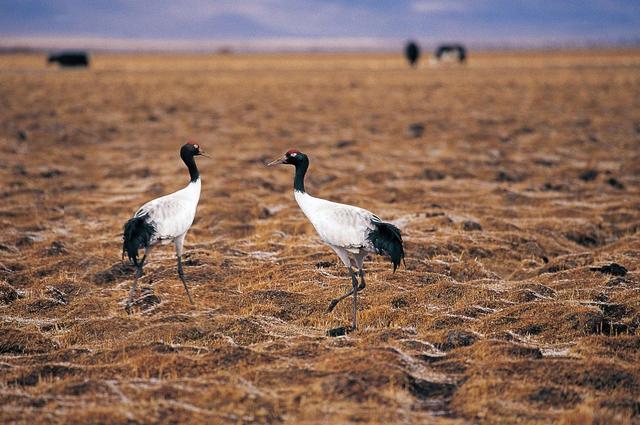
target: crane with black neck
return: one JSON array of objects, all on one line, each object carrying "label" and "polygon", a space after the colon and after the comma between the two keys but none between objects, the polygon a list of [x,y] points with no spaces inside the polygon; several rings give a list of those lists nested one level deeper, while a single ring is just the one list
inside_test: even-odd
[{"label": "crane with black neck", "polygon": [[[366,256],[373,253],[390,256],[394,272],[404,258],[404,248],[401,234],[398,228],[390,223],[384,222],[370,211],[354,206],[329,201],[311,196],[305,191],[304,180],[309,164],[308,156],[297,150],[289,150],[282,157],[267,164],[269,166],[287,164],[295,166],[294,187],[294,197],[300,208],[312,224],[323,242],[330,247],[349,270],[352,287],[347,293],[332,300],[326,311],[331,312],[340,301],[350,296],[353,296],[352,319],[351,329],[337,328],[329,331],[329,335],[336,335],[357,329],[357,294],[366,287],[363,264]],[[357,267],[360,283],[352,267]]]},{"label": "crane with black neck", "polygon": [[[146,203],[136,211],[132,218],[128,220],[124,226],[123,241],[123,258],[125,253],[136,268],[135,276],[125,308],[129,313],[132,306],[137,286],[138,279],[142,277],[144,264],[153,247],[159,244],[174,243],[177,260],[178,275],[183,284],[189,303],[194,304],[185,278],[181,259],[186,235],[194,220],[201,190],[201,179],[195,160],[195,156],[207,156],[197,143],[189,141],[180,148],[180,157],[188,169],[190,180],[186,187],[173,193],[152,200]],[[145,250],[142,259],[138,258],[139,249]]]}]

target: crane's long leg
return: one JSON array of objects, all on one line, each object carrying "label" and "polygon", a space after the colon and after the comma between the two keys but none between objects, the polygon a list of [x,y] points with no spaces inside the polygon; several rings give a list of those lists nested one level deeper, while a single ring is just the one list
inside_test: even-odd
[{"label": "crane's long leg", "polygon": [[327,313],[332,312],[339,302],[348,297],[354,294],[354,290],[356,292],[363,290],[365,287],[364,281],[359,285],[355,274],[350,267],[350,272],[353,286],[351,290],[344,294],[332,300],[329,305],[326,311]]},{"label": "crane's long leg", "polygon": [[[326,312],[331,312],[340,301],[350,296],[353,296],[352,325],[350,328],[346,327],[342,327],[331,329],[327,332],[327,336],[335,336],[344,335],[349,332],[357,329],[357,293],[365,288],[364,280],[359,284],[356,275],[353,270],[352,263],[349,253],[343,248],[330,245],[331,247],[349,270],[352,284],[352,289],[345,294],[332,300]],[[359,254],[354,256],[355,264],[360,272],[361,277],[363,276],[362,267],[362,263],[365,255]]]},{"label": "crane's long leg", "polygon": [[178,274],[182,282],[188,298],[190,303],[193,305],[194,303],[190,294],[187,283],[186,282],[184,274],[181,260],[181,256],[177,256],[178,270]]},{"label": "crane's long leg", "polygon": [[351,271],[352,275],[353,295],[353,310],[352,325],[352,329],[350,330],[355,331],[357,328],[357,295],[359,291],[358,288],[358,282],[353,271]]},{"label": "crane's long leg", "polygon": [[146,252],[141,260],[136,266],[136,271],[134,280],[130,289],[129,297],[125,306],[125,310],[129,313],[133,303],[133,299],[134,299],[137,287],[138,279],[143,276],[143,269],[144,263],[146,259]]},{"label": "crane's long leg", "polygon": [[356,330],[357,306],[357,293],[366,287],[364,275],[364,271],[362,267],[362,260],[356,262],[359,268],[359,275],[361,280],[359,285],[357,287],[357,291],[354,283],[353,295],[354,299],[353,300],[353,323],[352,330]]},{"label": "crane's long leg", "polygon": [[183,284],[186,293],[190,303],[193,305],[194,303],[190,294],[185,278],[182,265],[181,258],[183,249],[183,245],[185,237],[186,237],[186,233],[185,233],[175,239],[174,243],[175,243],[178,270],[178,274]]}]

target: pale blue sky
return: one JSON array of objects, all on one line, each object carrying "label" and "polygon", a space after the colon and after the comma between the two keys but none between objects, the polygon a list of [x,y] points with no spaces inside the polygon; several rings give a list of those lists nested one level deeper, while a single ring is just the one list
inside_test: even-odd
[{"label": "pale blue sky", "polygon": [[544,43],[583,40],[640,40],[640,0],[555,1],[551,0],[526,1],[520,0],[403,0],[392,1],[340,0],[323,1],[311,0],[225,0],[216,1],[196,0],[32,0],[14,1],[0,0],[0,35],[14,37],[52,36],[179,40],[250,40],[281,37],[314,38],[318,37],[395,39],[418,38],[500,43],[522,40],[534,40]]}]

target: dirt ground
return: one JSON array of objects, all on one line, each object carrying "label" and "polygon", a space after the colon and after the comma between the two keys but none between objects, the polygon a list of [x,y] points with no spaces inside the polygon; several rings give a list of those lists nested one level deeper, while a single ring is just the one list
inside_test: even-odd
[{"label": "dirt ground", "polygon": [[[477,53],[466,66],[409,69],[402,58],[389,55],[94,55],[90,70],[65,70],[46,66],[43,55],[0,55],[0,422],[37,424],[146,423],[566,423],[640,423],[640,51]],[[343,302],[331,315],[324,312],[330,300],[351,287],[346,272],[330,249],[323,246],[293,200],[291,167],[267,168],[262,163],[296,147],[311,157],[306,189],[313,195],[364,207],[402,228],[407,264],[394,273],[387,259],[376,257],[367,262],[368,284],[359,299],[360,330],[345,337],[327,338],[326,329],[350,323],[350,302]],[[198,160],[204,184],[196,220],[187,238],[185,271],[196,303],[191,308],[178,279],[172,245],[157,249],[148,263],[137,308],[130,316],[123,308],[134,271],[120,261],[122,225],[144,201],[186,186],[189,177],[177,153],[187,139],[197,140],[214,158]],[[615,263],[625,269],[600,267]]]}]

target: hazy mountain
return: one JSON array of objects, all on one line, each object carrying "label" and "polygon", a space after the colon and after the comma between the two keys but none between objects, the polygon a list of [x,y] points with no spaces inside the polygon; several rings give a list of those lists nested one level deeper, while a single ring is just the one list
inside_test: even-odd
[{"label": "hazy mountain", "polygon": [[0,0],[0,34],[6,42],[27,39],[34,40],[50,38],[142,40],[178,40],[196,42],[206,41],[259,44],[261,40],[296,40],[296,44],[321,44],[323,39],[351,41],[354,46],[376,44],[384,47],[386,40],[402,40],[408,37],[429,40],[458,40],[472,43],[555,44],[574,42],[610,42],[640,39],[640,2],[636,0],[557,1],[491,0],[405,0],[393,1],[337,0],[329,1],[307,0],[268,0],[220,1],[188,0],[177,2],[169,0],[100,0],[88,2],[81,0],[36,0],[10,1]]}]

